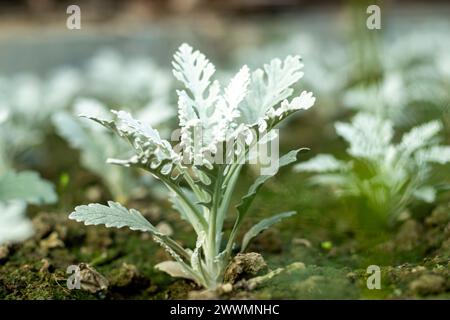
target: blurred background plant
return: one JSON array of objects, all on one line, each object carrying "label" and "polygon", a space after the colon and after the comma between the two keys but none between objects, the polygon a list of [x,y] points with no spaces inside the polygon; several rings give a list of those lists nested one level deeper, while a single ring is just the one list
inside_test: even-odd
[{"label": "blurred background plant", "polygon": [[308,161],[299,164],[294,168],[300,172],[308,172],[319,173],[312,178],[312,182],[334,188],[338,197],[350,197],[351,201],[356,202],[361,198],[365,206],[360,208],[357,213],[359,218],[372,229],[372,233],[376,234],[380,232],[380,226],[397,223],[400,218],[405,219],[405,211],[414,199],[432,203],[436,200],[437,192],[448,189],[449,185],[445,178],[439,183],[447,183],[438,187],[429,184],[432,173],[431,164],[437,164],[444,165],[450,162],[450,146],[440,146],[438,135],[442,128],[442,124],[438,121],[434,121],[414,127],[404,135],[398,144],[393,144],[394,131],[392,122],[371,114],[363,113],[357,113],[350,123],[337,122],[335,126],[337,134],[343,138],[349,145],[347,152],[351,159],[347,162],[338,160],[331,155],[323,154],[318,155]]},{"label": "blurred background plant", "polygon": [[[145,188],[150,188],[152,179],[146,176],[140,177],[134,173],[117,166],[110,168],[105,168],[105,159],[123,156],[128,149],[126,144],[113,138],[109,131],[96,127],[89,121],[79,118],[80,115],[108,118],[110,108],[122,108],[132,113],[140,120],[160,130],[164,136],[171,132],[169,122],[176,112],[174,105],[170,100],[170,91],[172,87],[168,72],[158,68],[150,58],[131,58],[126,59],[113,50],[103,50],[92,58],[85,66],[83,84],[76,96],[76,100],[70,108],[53,114],[52,119],[59,135],[68,141],[71,146],[80,150],[80,160],[83,166],[102,179],[114,199],[122,203],[126,202],[133,196],[145,194]],[[154,194],[158,194],[159,187],[152,188]],[[165,127],[160,126],[164,123]]]}]

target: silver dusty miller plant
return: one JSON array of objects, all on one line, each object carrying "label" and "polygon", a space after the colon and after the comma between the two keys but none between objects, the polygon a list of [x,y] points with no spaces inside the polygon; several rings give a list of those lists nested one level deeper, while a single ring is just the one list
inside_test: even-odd
[{"label": "silver dusty miller plant", "polygon": [[320,154],[310,160],[296,165],[295,171],[316,173],[312,178],[313,182],[333,188],[339,196],[358,198],[364,200],[372,212],[393,223],[406,208],[415,200],[434,202],[439,186],[433,186],[432,171],[433,165],[439,164],[443,165],[450,162],[450,146],[440,145],[438,135],[443,127],[441,122],[436,120],[417,126],[404,134],[398,144],[393,141],[394,135],[393,122],[367,113],[357,113],[350,123],[336,122],[335,127],[338,135],[342,137],[349,145],[347,152],[350,157],[350,161],[342,161],[329,154]]},{"label": "silver dusty miller plant", "polygon": [[[283,61],[276,59],[250,74],[248,67],[244,65],[223,91],[218,81],[211,81],[215,68],[204,55],[184,43],[174,56],[173,69],[174,76],[184,84],[186,89],[178,91],[178,109],[180,129],[180,145],[174,146],[161,138],[158,132],[150,126],[132,118],[128,112],[113,110],[114,118],[110,120],[89,117],[93,120],[110,129],[130,144],[134,154],[127,160],[110,159],[109,163],[144,169],[160,180],[172,193],[171,201],[181,217],[191,224],[197,236],[195,248],[187,249],[157,229],[135,209],[127,209],[118,203],[110,201],[108,205],[94,204],[78,206],[69,218],[91,225],[103,224],[109,227],[121,227],[150,232],[155,240],[169,252],[174,260],[160,263],[155,267],[172,275],[190,279],[207,288],[214,289],[222,282],[224,271],[230,260],[238,232],[259,189],[269,178],[276,174],[276,170],[258,177],[247,193],[236,206],[235,223],[226,240],[223,228],[224,221],[231,210],[231,199],[242,168],[245,164],[244,158],[250,159],[250,146],[269,144],[276,134],[275,128],[279,122],[296,111],[309,108],[316,102],[311,93],[304,92],[291,100],[287,100],[293,93],[292,86],[303,76],[300,56],[289,56]],[[260,232],[283,218],[293,215],[296,212],[285,212],[263,220],[251,228],[244,236],[241,251],[245,250],[250,240]],[[276,160],[278,168],[295,162],[298,150],[294,150]],[[226,161],[217,161],[220,153]]]},{"label": "silver dusty miller plant", "polygon": [[[26,210],[27,204],[32,204],[37,205],[57,202],[57,196],[51,183],[41,178],[38,173],[31,171],[24,171],[18,172],[13,168],[14,161],[23,151],[28,149],[30,145],[34,145],[35,141],[28,141],[26,138],[30,132],[15,136],[15,133],[20,133],[29,129],[18,111],[10,106],[4,98],[0,87],[0,244],[11,242],[19,242],[26,239],[34,233],[31,222],[26,215]],[[13,114],[14,110],[18,114]]]}]

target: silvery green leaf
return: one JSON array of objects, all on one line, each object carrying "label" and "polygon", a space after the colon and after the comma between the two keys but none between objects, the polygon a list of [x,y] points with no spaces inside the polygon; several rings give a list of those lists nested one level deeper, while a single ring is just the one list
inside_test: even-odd
[{"label": "silvery green leaf", "polygon": [[355,157],[358,157],[370,159],[375,159],[383,156],[390,144],[394,133],[392,123],[388,120],[384,120],[375,116],[364,113],[359,113],[352,119],[351,123],[338,122],[335,124],[336,132],[349,143],[348,153]]},{"label": "silvery green leaf", "polygon": [[[116,138],[112,133],[97,125],[92,126],[90,121],[75,117],[65,112],[59,112],[51,117],[59,135],[66,139],[72,147],[80,150],[80,156],[82,164],[85,168],[98,175],[104,182],[113,195],[115,199],[125,199],[137,189],[138,183],[137,179],[132,172],[121,167],[113,167],[105,165],[107,158],[117,156],[124,153],[129,148],[125,142]],[[94,109],[90,111],[97,113]],[[104,130],[97,130],[99,128]]]},{"label": "silvery green leaf", "polygon": [[430,203],[434,202],[436,197],[436,191],[433,187],[427,186],[425,186],[418,189],[414,190],[413,194],[415,198],[416,198],[425,202]]},{"label": "silvery green leaf", "polygon": [[281,106],[273,111],[273,115],[270,114],[268,115],[274,118],[276,117],[280,119],[283,115],[300,110],[306,110],[310,108],[314,105],[316,98],[314,97],[312,92],[303,91],[300,96],[294,97],[290,102],[286,99],[282,101]]},{"label": "silvery green leaf", "polygon": [[369,85],[365,84],[356,86],[346,90],[343,97],[343,102],[344,106],[363,112],[372,114],[385,119],[390,119],[397,123],[403,123],[411,116],[410,112],[405,112],[410,98],[406,93],[407,88],[406,87],[402,75],[396,72],[389,72],[381,79],[381,83],[374,83]]},{"label": "silvery green leaf", "polygon": [[186,86],[192,93],[195,98],[202,97],[205,91],[209,86],[211,82],[210,78],[215,72],[215,68],[213,64],[209,62],[205,55],[198,51],[193,51],[192,47],[185,43],[183,43],[174,56],[173,71],[174,76]]},{"label": "silvery green leaf", "polygon": [[302,162],[294,166],[294,170],[301,172],[327,172],[336,171],[347,168],[347,164],[344,162],[337,159],[331,155],[327,154],[320,154],[315,157],[307,161]]},{"label": "silvery green leaf", "polygon": [[337,186],[343,189],[347,188],[351,184],[351,180],[348,174],[336,173],[321,173],[316,175],[311,178],[311,182],[315,184],[318,184],[326,186]]},{"label": "silvery green leaf", "polygon": [[[207,152],[216,153],[218,144],[226,140],[230,134],[239,126],[234,120],[240,116],[238,107],[246,95],[249,82],[249,70],[247,66],[243,66],[240,70],[232,79],[222,95],[220,85],[217,80],[213,81],[211,78],[216,69],[203,54],[198,51],[194,51],[189,45],[183,44],[174,56],[173,71],[175,77],[183,83],[187,90],[177,90],[178,96],[179,123],[181,130],[181,145],[184,149],[184,155],[188,160],[195,160]],[[195,138],[197,143],[194,151],[194,142]],[[203,163],[194,162],[198,165],[203,165]]]},{"label": "silvery green leaf", "polygon": [[268,64],[264,64],[264,70],[258,69],[252,73],[251,80],[248,90],[249,90],[244,102],[240,106],[241,118],[241,122],[251,125],[257,124],[259,120],[264,118],[268,110],[293,94],[293,89],[290,87],[299,80],[303,75],[302,69],[303,65],[299,56],[287,56],[283,62],[279,59],[274,59]]},{"label": "silvery green leaf", "polygon": [[0,202],[0,244],[8,242],[19,242],[24,240],[33,235],[33,227],[31,221],[25,216],[26,203],[22,201],[12,201],[8,202]]},{"label": "silvery green leaf", "polygon": [[410,154],[430,144],[432,139],[436,137],[436,136],[442,128],[442,124],[436,120],[415,127],[408,132],[404,134],[399,147],[402,151]]},{"label": "silvery green leaf", "polygon": [[173,277],[178,278],[183,278],[196,281],[195,277],[193,277],[190,273],[186,272],[182,265],[178,262],[168,260],[170,261],[164,261],[155,265],[154,267],[155,269],[166,273]]},{"label": "silvery green leaf", "polygon": [[228,140],[233,134],[238,125],[235,121],[240,115],[240,112],[238,108],[241,102],[247,93],[247,88],[249,84],[249,69],[245,64],[234,77],[230,80],[229,84],[225,89],[224,94],[218,97],[211,119],[212,120],[210,126],[212,130],[213,140],[209,147],[210,150],[214,150],[218,143]]},{"label": "silvery green leaf", "polygon": [[89,132],[87,128],[83,128],[80,122],[75,118],[69,114],[64,112],[59,112],[52,116],[53,123],[59,135],[66,139],[73,148],[80,149],[83,151],[81,155],[82,161],[87,168],[97,173],[107,173],[107,170],[104,165],[106,161],[104,150],[100,147],[105,145],[103,144],[99,145],[94,137]]},{"label": "silvery green leaf", "polygon": [[112,130],[125,140],[129,142],[134,149],[135,155],[127,160],[120,160],[112,159],[108,162],[125,166],[143,166],[152,171],[160,170],[165,167],[164,174],[168,175],[171,170],[171,165],[167,170],[167,164],[174,164],[178,162],[179,158],[168,141],[161,138],[158,131],[150,126],[142,123],[142,122],[133,118],[128,112],[122,111],[113,111],[116,117],[112,120],[108,120],[91,117],[87,117],[93,120]]},{"label": "silvery green leaf", "polygon": [[232,114],[236,110],[241,102],[246,96],[250,80],[249,68],[245,64],[234,77],[230,80],[229,84],[225,89],[224,95],[224,99],[227,104],[228,109]]},{"label": "silvery green leaf", "polygon": [[289,212],[284,212],[262,220],[251,228],[248,232],[244,235],[241,248],[241,252],[244,252],[248,245],[250,241],[260,233],[265,230],[269,228],[269,227],[285,218],[295,215],[296,213],[295,211],[291,211]]},{"label": "silvery green leaf", "polygon": [[122,105],[134,111],[138,111],[142,108],[146,106],[149,101],[154,102],[157,100],[161,101],[167,99],[171,85],[171,80],[167,71],[160,69],[150,58],[134,57],[126,57],[113,50],[105,49],[98,52],[88,63],[85,70],[86,75],[84,92],[85,94],[111,103],[115,105]]},{"label": "silvery green leaf", "polygon": [[93,204],[77,206],[74,211],[69,216],[70,219],[80,222],[84,222],[85,225],[96,225],[103,224],[107,227],[112,227],[121,228],[126,226],[133,230],[147,231],[157,235],[160,235],[159,231],[146,219],[142,215],[140,212],[134,209],[127,209],[118,203],[116,202],[108,201],[108,205],[96,204],[98,203]]},{"label": "silvery green leaf", "polygon": [[437,163],[442,165],[450,162],[450,147],[448,146],[434,146],[427,149],[423,149],[419,151],[417,157],[421,160],[427,162]]},{"label": "silvery green leaf", "polygon": [[[42,107],[46,109],[48,115],[59,109],[60,110],[69,106],[74,97],[82,90],[83,82],[82,76],[78,70],[72,68],[64,67],[55,71],[45,83],[46,85],[43,99],[45,99],[42,103]],[[42,113],[42,109],[38,111]]]},{"label": "silvery green leaf", "polygon": [[[73,106],[74,114],[78,116],[82,115],[86,117],[91,117],[112,120],[112,115],[107,107],[97,99],[89,98],[79,98],[75,100]],[[93,129],[100,129],[105,130],[105,129],[89,121],[85,120],[82,122],[87,125],[91,125]]]},{"label": "silvery green leaf", "polygon": [[0,175],[0,201],[19,200],[34,204],[53,203],[58,199],[51,183],[41,179],[37,173],[29,171],[25,171],[17,173],[10,171],[8,171]]},{"label": "silvery green leaf", "polygon": [[201,262],[202,264],[201,257],[201,250],[206,240],[206,234],[205,232],[201,232],[198,236],[195,248],[191,256],[191,259],[190,264],[192,268],[195,272],[201,273],[202,271],[202,267]]},{"label": "silvery green leaf", "polygon": [[175,109],[167,105],[165,101],[157,100],[158,101],[153,101],[149,103],[145,106],[137,111],[136,115],[137,119],[141,120],[142,122],[147,123],[153,127],[157,127],[162,124],[170,120],[176,113]]},{"label": "silvery green leaf", "polygon": [[[172,204],[172,207],[180,214],[181,218],[189,222],[192,226],[198,235],[200,235],[204,229],[201,223],[199,220],[196,212],[200,213],[204,210],[202,206],[198,201],[196,195],[191,191],[183,188],[179,191],[185,196],[182,198],[178,194],[172,193],[169,199]],[[201,218],[206,219],[206,218],[202,213]],[[184,198],[185,197],[189,202],[188,204]],[[197,210],[195,212],[192,210]]]},{"label": "silvery green leaf", "polygon": [[[172,204],[173,209],[174,209],[178,212],[179,212],[182,218],[188,221],[187,217],[190,216],[185,211],[189,209],[183,202],[175,193],[171,193],[169,200]],[[182,191],[189,200],[190,201],[195,204],[199,201],[198,200],[194,192],[188,189],[182,187]],[[201,210],[201,206],[197,204],[197,209]]]}]

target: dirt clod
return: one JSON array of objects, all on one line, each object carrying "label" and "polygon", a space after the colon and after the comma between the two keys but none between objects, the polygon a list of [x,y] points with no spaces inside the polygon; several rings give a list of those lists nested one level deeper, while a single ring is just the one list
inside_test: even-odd
[{"label": "dirt clod", "polygon": [[413,293],[420,295],[424,295],[437,294],[445,291],[446,287],[445,279],[440,276],[432,274],[425,274],[410,283],[409,288]]},{"label": "dirt clod", "polygon": [[39,245],[41,249],[46,250],[57,248],[61,248],[64,247],[64,243],[59,237],[58,233],[54,231],[46,238],[40,241]]},{"label": "dirt clod", "polygon": [[188,293],[188,299],[191,300],[215,300],[219,299],[219,296],[217,291],[215,290],[193,290]]},{"label": "dirt clod", "polygon": [[414,248],[420,240],[422,232],[422,226],[416,221],[411,219],[404,222],[399,231],[397,235],[396,240],[397,248],[401,250],[410,250]]},{"label": "dirt clod", "polygon": [[111,277],[111,289],[117,291],[128,291],[128,292],[137,290],[142,289],[148,287],[150,283],[149,279],[143,276],[139,271],[136,266],[131,264],[123,263],[121,267],[115,271],[113,273]]},{"label": "dirt clod", "polygon": [[240,253],[235,256],[230,263],[226,269],[224,277],[224,281],[232,284],[243,278],[250,276],[255,276],[262,272],[268,270],[267,265],[263,258],[260,254],[253,252],[249,253]]},{"label": "dirt clod", "polygon": [[446,224],[450,219],[450,205],[441,205],[432,211],[431,215],[425,219],[425,221],[426,225],[431,226],[437,226]]}]

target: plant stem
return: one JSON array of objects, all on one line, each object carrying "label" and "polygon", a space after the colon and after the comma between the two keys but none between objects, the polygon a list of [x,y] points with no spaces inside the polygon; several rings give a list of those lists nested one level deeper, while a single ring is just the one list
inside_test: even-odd
[{"label": "plant stem", "polygon": [[[200,224],[204,231],[205,230],[206,230],[208,225],[205,219],[202,214],[198,211],[194,204],[192,203],[178,186],[169,179],[171,178],[168,179],[160,174],[156,173],[153,173],[164,182],[168,188],[177,194],[183,201],[192,211],[194,213],[194,217],[191,218],[194,218]],[[202,230],[196,230],[198,236]],[[191,224],[193,225],[195,229],[195,224]]]},{"label": "plant stem", "polygon": [[212,203],[212,207],[210,213],[208,231],[208,247],[207,262],[208,268],[214,275],[216,268],[214,261],[215,256],[218,254],[217,249],[217,216],[220,203],[222,186],[223,176],[223,166],[219,166],[217,173],[217,178],[215,182]]}]

